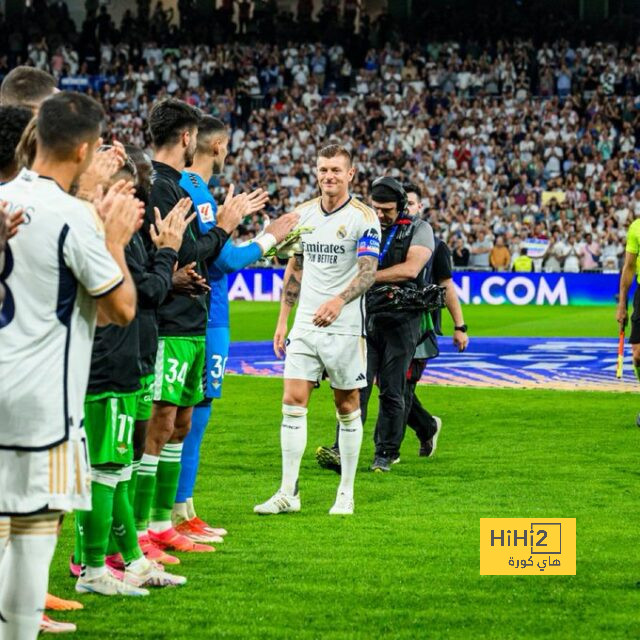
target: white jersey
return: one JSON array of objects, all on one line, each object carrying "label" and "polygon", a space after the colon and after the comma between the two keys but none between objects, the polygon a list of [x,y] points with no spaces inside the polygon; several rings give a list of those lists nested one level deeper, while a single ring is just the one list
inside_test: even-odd
[{"label": "white jersey", "polygon": [[106,294],[121,284],[124,275],[106,248],[103,228],[92,207],[64,192],[53,180],[24,169],[14,180],[0,188],[0,200],[7,200],[11,209],[24,208],[26,220],[14,238],[9,241],[0,278],[6,289],[6,296],[0,312],[0,449],[36,451],[51,448],[69,439],[71,431],[80,427],[83,417],[83,404],[87,386],[96,320],[96,298]]},{"label": "white jersey", "polygon": [[299,303],[292,332],[311,330],[335,334],[364,336],[364,299],[360,297],[345,305],[338,319],[327,327],[316,327],[313,323],[313,317],[319,306],[343,292],[358,273],[357,258],[368,255],[378,259],[380,239],[380,225],[375,212],[352,196],[342,207],[331,213],[324,212],[319,198],[307,202],[296,209],[300,216],[299,226],[310,227],[314,230],[302,236],[302,244],[304,264]]}]

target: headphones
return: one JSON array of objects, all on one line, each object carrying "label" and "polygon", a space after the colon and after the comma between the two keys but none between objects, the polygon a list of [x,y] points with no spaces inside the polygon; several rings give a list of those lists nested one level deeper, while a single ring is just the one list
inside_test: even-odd
[{"label": "headphones", "polygon": [[408,198],[404,188],[400,182],[393,178],[385,176],[384,177],[380,177],[374,180],[371,186],[372,190],[377,186],[384,186],[395,192],[397,196],[397,202],[398,212],[400,216],[405,215],[408,202]]}]

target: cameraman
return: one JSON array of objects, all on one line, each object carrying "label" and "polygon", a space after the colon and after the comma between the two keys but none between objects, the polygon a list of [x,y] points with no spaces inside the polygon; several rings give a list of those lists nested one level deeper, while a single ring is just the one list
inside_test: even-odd
[{"label": "cameraman", "polygon": [[[426,338],[417,348],[408,371],[405,392],[405,406],[406,424],[414,430],[420,442],[419,456],[431,457],[435,451],[442,423],[439,417],[431,415],[422,405],[414,391],[428,360],[438,356],[437,336],[441,335],[441,310],[430,313],[431,330]],[[446,288],[445,303],[454,325],[453,344],[462,353],[468,345],[467,327],[464,321],[462,309],[454,287],[451,268],[452,256],[446,244],[439,239],[435,239],[435,248],[432,256],[425,268],[423,276],[426,283],[432,283]],[[407,182],[404,186],[409,200],[408,213],[412,216],[420,216],[420,191],[416,185]]]},{"label": "cameraman", "polygon": [[[407,371],[423,332],[421,311],[377,312],[367,304],[367,388],[361,393],[361,407],[364,420],[372,387],[376,380],[380,390],[379,399],[380,408],[374,436],[376,451],[371,470],[381,472],[390,472],[392,462],[398,458],[404,431],[405,415],[405,401],[404,396]],[[401,184],[393,178],[384,177],[374,180],[371,191],[372,207],[378,215],[382,232],[380,247],[379,265],[374,284],[366,298],[372,298],[378,285],[397,285],[403,288],[420,287],[425,284],[423,272],[434,250],[434,238],[431,226],[418,217],[412,218],[407,213],[407,195]]]}]

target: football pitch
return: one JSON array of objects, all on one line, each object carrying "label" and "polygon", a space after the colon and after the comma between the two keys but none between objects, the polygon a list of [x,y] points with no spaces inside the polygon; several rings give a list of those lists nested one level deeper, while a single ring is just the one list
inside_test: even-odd
[{"label": "football pitch", "polygon": [[[433,459],[417,458],[417,440],[409,430],[400,461],[389,475],[366,472],[373,455],[372,419],[366,425],[360,469],[356,482],[356,513],[352,518],[328,517],[339,477],[315,466],[313,449],[333,440],[334,412],[327,385],[315,393],[310,407],[308,445],[301,472],[302,513],[275,517],[255,517],[252,506],[268,498],[278,487],[280,468],[279,436],[281,380],[230,375],[205,437],[196,503],[202,517],[230,532],[215,554],[183,555],[178,571],[190,580],[185,587],[153,591],[149,598],[133,599],[81,596],[85,610],[53,617],[78,623],[77,638],[508,638],[638,638],[640,564],[636,560],[638,449],[640,430],[633,424],[640,404],[633,393],[572,392],[536,390],[418,387],[421,400],[445,424]],[[577,519],[577,568],[575,576],[479,576],[479,519],[483,517],[564,517]],[[615,337],[614,308],[465,307],[471,336]],[[231,310],[233,340],[269,340],[272,334],[277,306],[269,303],[234,303]],[[74,598],[74,580],[68,577],[67,564],[72,547],[73,517],[67,517],[52,568],[50,591],[59,596]]]}]

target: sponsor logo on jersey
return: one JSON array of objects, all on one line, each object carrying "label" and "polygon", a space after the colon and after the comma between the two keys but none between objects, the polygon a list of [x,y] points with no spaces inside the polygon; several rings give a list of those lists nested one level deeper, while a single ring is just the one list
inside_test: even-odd
[{"label": "sponsor logo on jersey", "polygon": [[203,203],[197,206],[200,219],[203,223],[208,223],[214,221],[214,216],[213,209],[211,203]]},{"label": "sponsor logo on jersey", "polygon": [[305,260],[314,263],[319,263],[336,264],[339,255],[344,255],[346,252],[346,248],[343,244],[331,243],[308,242],[302,241],[302,249],[304,253]]}]

